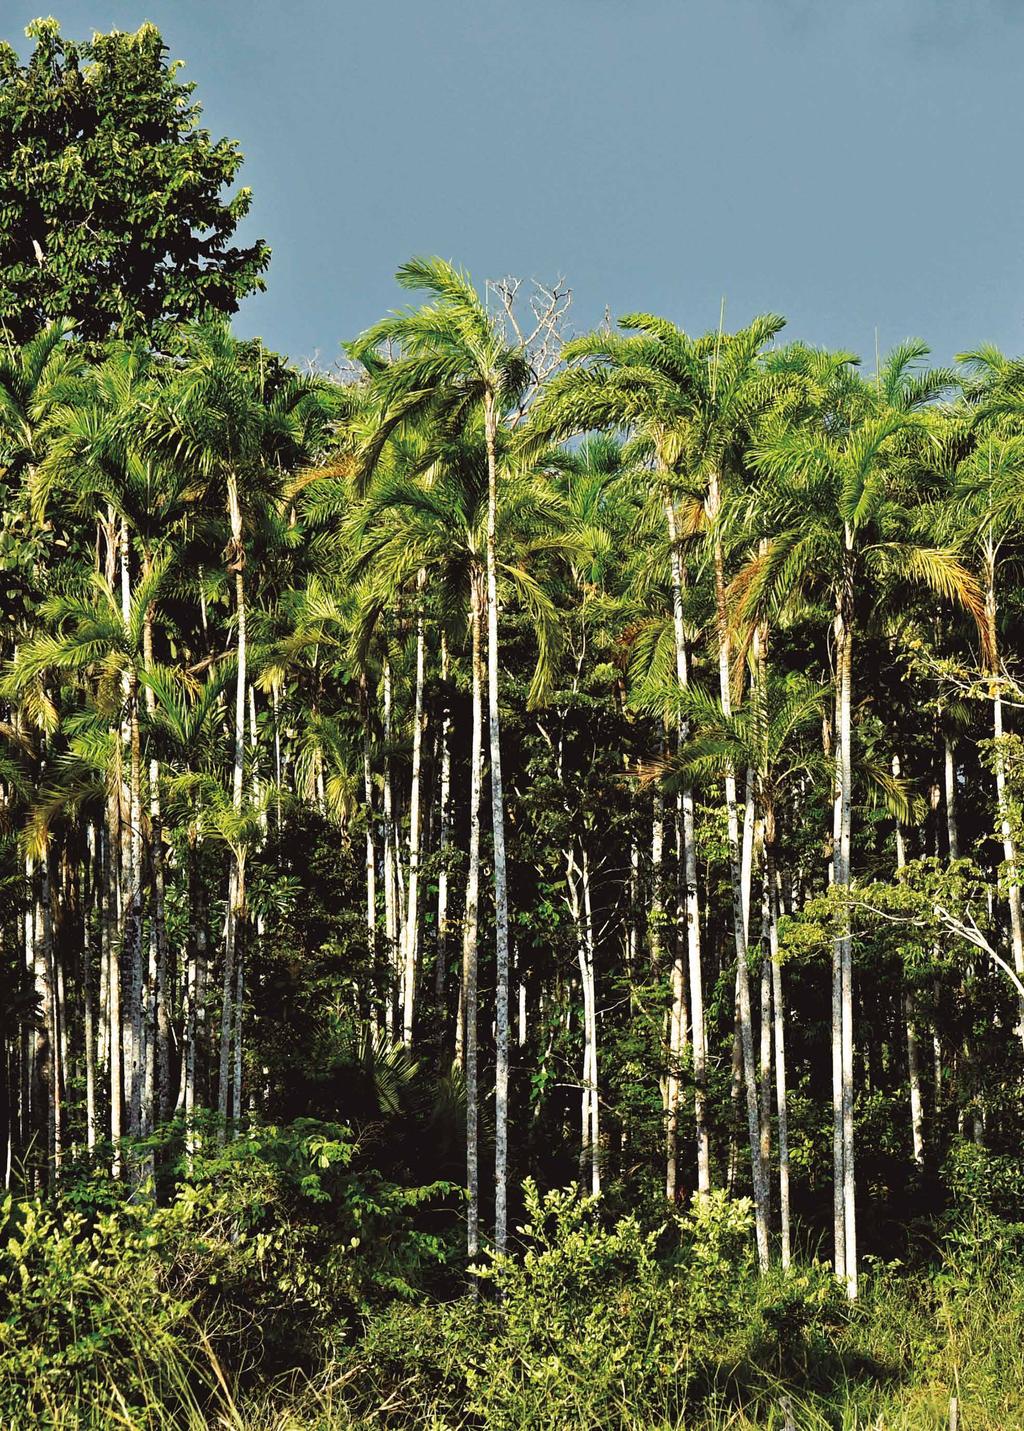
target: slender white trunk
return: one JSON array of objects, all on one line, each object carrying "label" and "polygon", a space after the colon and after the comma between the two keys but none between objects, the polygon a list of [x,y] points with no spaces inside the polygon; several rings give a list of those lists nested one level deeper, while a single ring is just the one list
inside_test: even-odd
[{"label": "slender white trunk", "polygon": [[478,935],[483,757],[483,725],[482,594],[479,574],[473,571],[470,578],[472,665],[472,721],[470,767],[470,829],[464,917],[461,998],[462,1017],[458,1026],[456,1060],[463,1063],[466,1101],[467,1223],[467,1252],[471,1259],[479,1252],[479,1221],[480,1199],[478,1129],[479,1121],[478,1078]]},{"label": "slender white trunk", "polygon": [[591,1194],[597,1197],[601,1191],[600,1158],[600,1099],[597,1007],[596,965],[591,884],[588,853],[584,847],[582,855],[582,880],[585,945],[588,965],[590,1031],[589,1035],[590,1061],[590,1120]]},{"label": "slender white trunk", "polygon": [[[232,805],[237,816],[242,810],[246,732],[247,672],[247,616],[244,583],[245,554],[242,531],[242,520],[236,474],[229,472],[227,484],[228,510],[231,533],[228,555],[228,570],[234,574],[237,625],[236,640],[237,663],[234,728],[234,753],[232,779]],[[244,854],[233,846],[225,928],[218,1108],[222,1120],[221,1135],[229,1112],[230,1043],[232,1031],[233,985],[245,900],[244,873]],[[235,1037],[240,1051],[241,1032],[238,1028]]]},{"label": "slender white trunk", "polygon": [[[240,1121],[242,1114],[243,1042],[243,1029],[245,994],[245,962],[244,948],[239,950],[236,965],[235,1010],[234,1023],[233,1070],[232,1108],[236,1123]],[[256,925],[257,940],[262,932],[262,919]]]},{"label": "slender white trunk", "polygon": [[363,787],[366,829],[365,836],[366,914],[368,952],[373,956],[376,939],[376,864],[374,840],[374,824],[375,816],[370,734],[369,709],[366,674],[361,671],[359,684],[360,696],[360,712],[362,727],[362,751]]},{"label": "slender white trunk", "polygon": [[592,1195],[600,1195],[600,1144],[597,1041],[595,955],[588,856],[585,849],[578,861],[575,850],[571,846],[565,852],[568,899],[577,939],[577,958],[581,981],[583,1046],[581,1080],[581,1130],[580,1163],[581,1178],[589,1175]]},{"label": "slender white trunk", "polygon": [[223,1140],[225,1123],[229,1115],[229,1092],[230,1058],[233,1004],[233,992],[238,924],[237,912],[240,902],[240,897],[237,862],[232,858],[229,873],[228,899],[225,920],[224,949],[222,976],[222,994],[218,1085],[218,1110],[221,1121],[219,1135]]},{"label": "slender white trunk", "polygon": [[388,976],[386,981],[385,1024],[389,1037],[393,1037],[395,1029],[395,1000],[393,966],[397,951],[398,923],[396,880],[396,838],[392,773],[391,744],[393,739],[392,716],[392,695],[390,661],[385,655],[382,667],[383,730],[385,750],[384,758],[383,807],[383,836],[385,927],[387,950]]},{"label": "slender white trunk", "polygon": [[437,917],[437,946],[435,976],[435,989],[438,1005],[443,1004],[447,971],[448,940],[449,869],[451,829],[451,716],[448,692],[449,670],[449,655],[446,636],[443,629],[440,636],[440,674],[444,705],[440,733],[439,849],[440,863],[438,874]]},{"label": "slender white trunk", "polygon": [[772,976],[770,940],[771,922],[768,906],[767,871],[764,880],[762,954],[760,978],[759,1077],[759,1109],[761,1157],[767,1183],[770,1166],[771,1148],[772,1023]]},{"label": "slender white trunk", "polygon": [[496,536],[497,504],[497,416],[493,393],[487,388],[484,402],[485,436],[488,470],[487,562],[487,628],[488,718],[491,776],[492,832],[494,861],[496,963],[495,1020],[496,1061],[495,1072],[495,1249],[500,1255],[506,1251],[507,1231],[508,1102],[509,1057],[509,954],[507,878],[500,736],[498,616]]},{"label": "slender white trunk", "polygon": [[908,1073],[910,1092],[912,1142],[914,1163],[921,1167],[924,1162],[924,1124],[920,1069],[920,1053],[915,1021],[912,995],[907,991],[904,996]]},{"label": "slender white trunk", "polygon": [[[910,1101],[913,1156],[915,1164],[922,1167],[924,1160],[924,1123],[920,1073],[920,1054],[914,1014],[913,998],[910,991],[906,989],[903,1001]],[[906,866],[906,847],[902,826],[897,819],[895,833],[896,867],[898,872]],[[897,754],[892,757],[892,774],[898,778],[901,772],[901,764]]]},{"label": "slender white trunk", "polygon": [[774,1025],[776,1099],[779,1158],[779,1200],[782,1267],[789,1268],[791,1255],[790,1202],[790,1167],[788,1131],[787,1078],[785,1044],[785,1018],[781,964],[778,940],[778,890],[772,841],[767,841],[765,853],[769,924],[769,943],[772,977],[772,998]]},{"label": "slender white trunk", "polygon": [[[757,1078],[754,1053],[750,987],[747,963],[747,935],[744,908],[743,862],[735,772],[729,766],[724,777],[733,900],[733,921],[737,971],[737,997],[755,1211],[755,1225],[759,1267],[765,1271],[769,1263],[767,1188],[761,1156]],[[716,620],[718,643],[720,698],[725,718],[731,717],[730,646],[724,575],[724,560],[719,533],[715,529],[721,503],[718,477],[713,475],[709,489],[708,512],[711,520],[715,574]]]},{"label": "slender white trunk", "polygon": [[944,788],[949,860],[959,859],[959,845],[956,808],[956,790],[957,784],[955,750],[955,742],[948,732],[943,735],[944,749]]},{"label": "slender white trunk", "polygon": [[421,571],[419,581],[420,595],[417,616],[416,660],[410,805],[408,898],[403,944],[402,990],[403,994],[403,1042],[407,1048],[412,1044],[416,989],[419,910],[419,875],[421,832],[420,805],[424,719],[425,641],[422,595],[426,575]]},{"label": "slender white trunk", "polygon": [[102,874],[100,856],[101,838],[97,824],[91,822],[87,829],[88,869],[90,883],[89,898],[83,900],[86,916],[82,950],[82,980],[84,1015],[84,1046],[86,1089],[86,1147],[91,1153],[95,1146],[97,1126],[96,1109],[96,1053],[95,1006],[88,917],[88,905],[92,904],[102,923],[101,900]]},{"label": "slender white trunk", "polygon": [[[687,962],[690,1005],[690,1030],[695,1085],[694,1102],[698,1190],[703,1195],[710,1190],[710,1154],[706,1112],[706,1041],[703,999],[693,786],[686,780],[680,793]],[[682,689],[688,687],[688,664],[683,617],[683,571],[674,504],[668,496],[666,506],[672,562],[673,616],[677,681]],[[688,732],[682,723],[678,732],[681,749]],[[675,1179],[673,1175],[671,1198],[675,1197]],[[670,1153],[669,1162],[674,1166],[676,1158]]]},{"label": "slender white trunk", "polygon": [[663,884],[665,805],[663,793],[659,787],[654,791],[651,846],[651,875],[652,885],[648,923],[648,936],[652,970],[656,975],[660,972],[663,947],[664,915]]},{"label": "slender white trunk", "polygon": [[113,1149],[112,1173],[115,1178],[121,1175],[120,1141],[123,1135],[123,1094],[120,951],[120,900],[117,862],[120,845],[119,832],[119,791],[109,790],[107,798],[107,831],[104,879],[104,918],[106,930],[107,996],[108,1030],[107,1037],[109,1080],[110,1132]]},{"label": "slender white trunk", "polygon": [[[833,960],[833,1071],[835,1095],[836,1026],[838,1022],[839,1066],[839,1098],[834,1120],[835,1128],[834,1165],[840,1181],[836,1226],[836,1275],[844,1280],[849,1299],[857,1297],[858,1282],[853,1119],[854,1087],[853,999],[852,994],[852,937],[848,905],[840,915],[840,930],[835,940]],[[848,897],[851,887],[852,785],[852,666],[853,632],[852,530],[846,529],[846,555],[842,594],[836,620],[836,670],[838,685],[837,719],[839,740],[837,755],[836,803],[837,835],[834,876],[836,888]]]},{"label": "slender white trunk", "polygon": [[755,771],[749,766],[745,774],[741,866],[741,881],[743,922],[746,940],[749,946],[751,925],[750,916],[753,881],[755,818]]}]

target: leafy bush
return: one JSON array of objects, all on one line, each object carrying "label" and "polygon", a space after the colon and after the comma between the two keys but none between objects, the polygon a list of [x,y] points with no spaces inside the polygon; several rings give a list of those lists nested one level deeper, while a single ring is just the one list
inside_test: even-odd
[{"label": "leafy bush", "polygon": [[836,1285],[822,1268],[758,1280],[751,1255],[751,1204],[716,1193],[696,1203],[677,1229],[677,1246],[666,1256],[661,1247],[668,1229],[645,1231],[633,1216],[603,1227],[596,1202],[571,1189],[541,1194],[527,1182],[521,1254],[492,1258],[477,1274],[496,1294],[428,1308],[393,1308],[373,1320],[346,1371],[354,1411],[386,1407],[389,1424],[463,1424],[464,1418],[497,1431],[536,1426],[587,1427],[675,1423],[689,1409],[717,1395],[755,1396],[787,1374],[806,1374],[825,1323],[841,1313]]},{"label": "leafy bush", "polygon": [[114,1395],[136,1411],[209,1392],[211,1367],[223,1360],[232,1379],[257,1367],[264,1373],[317,1365],[344,1345],[354,1318],[386,1299],[413,1297],[419,1281],[449,1256],[448,1244],[421,1224],[422,1212],[451,1190],[447,1184],[403,1189],[356,1165],[357,1149],[345,1128],[304,1121],[286,1128],[262,1128],[195,1158],[192,1173],[163,1207],[141,1193],[128,1200],[102,1174],[80,1181],[52,1204],[4,1199],[0,1235],[0,1425],[45,1424],[45,1409]]}]

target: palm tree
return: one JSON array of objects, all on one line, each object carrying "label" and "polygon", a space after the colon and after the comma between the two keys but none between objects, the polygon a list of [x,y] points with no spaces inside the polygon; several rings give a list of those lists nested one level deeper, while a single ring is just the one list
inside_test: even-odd
[{"label": "palm tree", "polygon": [[[619,321],[629,337],[603,331],[566,346],[568,370],[554,379],[532,418],[537,430],[563,435],[600,427],[630,430],[638,452],[648,455],[659,480],[669,534],[677,677],[681,689],[689,683],[683,615],[684,573],[680,543],[685,531],[707,528],[714,575],[715,631],[723,708],[731,710],[730,623],[727,607],[722,516],[724,493],[739,467],[753,421],[776,398],[781,380],[761,371],[761,353],[782,326],[782,319],[768,314],[737,334],[714,333],[695,340],[668,321],[646,314],[632,314]],[[731,865],[739,1022],[742,1045],[760,1263],[768,1265],[766,1194],[761,1159],[746,950],[748,889],[741,846],[735,770],[725,775]],[[703,1192],[711,1185],[704,1094],[706,1070],[692,794],[682,788],[686,884],[689,979],[691,991],[699,1188]],[[680,521],[679,496],[683,496],[685,515]]]},{"label": "palm tree", "polygon": [[[184,467],[194,495],[223,503],[229,532],[224,558],[235,596],[235,663],[234,744],[231,787],[236,820],[243,821],[248,665],[246,586],[246,535],[261,505],[271,507],[280,493],[284,470],[307,457],[322,435],[326,417],[326,390],[324,384],[275,373],[269,386],[261,351],[253,358],[231,335],[225,324],[211,324],[186,333],[183,360],[148,416],[147,437],[167,462]],[[232,854],[224,945],[224,989],[231,990],[238,919],[244,909],[244,876],[237,842],[227,841]],[[219,1112],[226,1119],[228,1094],[226,1037],[231,1033],[226,1009],[222,1035]]]},{"label": "palm tree", "polygon": [[[463,435],[434,448],[419,451],[417,460],[390,464],[370,486],[363,501],[354,507],[344,531],[356,574],[366,573],[370,588],[362,613],[361,647],[402,590],[425,584],[432,590],[441,616],[441,640],[448,629],[457,641],[459,624],[468,624],[470,639],[471,730],[469,855],[463,924],[462,1021],[456,1037],[457,1058],[463,1064],[467,1102],[468,1249],[471,1257],[478,1251],[479,1174],[477,1140],[478,1114],[477,972],[481,842],[480,801],[483,784],[482,704],[484,674],[482,626],[486,601],[486,554],[489,489],[486,449],[476,435]],[[538,656],[531,692],[538,699],[549,681],[558,645],[557,614],[535,569],[555,551],[567,557],[575,550],[556,490],[531,465],[509,460],[503,474],[502,499],[497,515],[498,578],[501,590],[527,609],[537,638]],[[313,512],[322,520],[324,506],[314,498]]]},{"label": "palm tree", "polygon": [[508,343],[464,273],[440,258],[413,259],[398,270],[397,279],[404,288],[433,294],[434,303],[384,319],[363,334],[352,348],[353,355],[379,364],[382,352],[391,344],[400,355],[376,374],[382,398],[383,419],[376,443],[382,443],[395,426],[415,413],[427,413],[440,429],[457,430],[476,417],[482,420],[488,479],[486,542],[486,600],[488,719],[494,863],[496,963],[495,1247],[504,1253],[507,1237],[508,1093],[509,1057],[509,916],[500,734],[497,529],[500,433],[505,416],[520,403],[530,380],[529,364],[521,345]]},{"label": "palm tree", "polygon": [[[831,603],[837,733],[834,815],[834,885],[847,900],[851,888],[853,655],[859,608],[869,590],[890,590],[894,581],[923,583],[939,595],[963,605],[979,622],[982,614],[978,585],[950,550],[924,546],[910,539],[908,508],[899,501],[909,484],[906,459],[915,421],[905,410],[887,408],[868,387],[845,388],[825,395],[819,421],[792,422],[785,414],[764,426],[753,449],[753,465],[766,484],[761,493],[765,537],[760,549],[743,570],[738,582],[747,612],[780,611],[817,587]],[[848,904],[844,904],[834,944],[832,973],[835,1271],[852,1299],[858,1293],[853,1126],[852,937]]]},{"label": "palm tree", "polygon": [[[50,628],[20,646],[8,678],[11,688],[19,691],[49,672],[80,672],[92,678],[96,713],[113,730],[123,719],[127,729],[129,831],[125,845],[122,947],[129,973],[130,1003],[123,1029],[116,1000],[112,1001],[110,1034],[112,1137],[120,1137],[121,1082],[120,1059],[122,1040],[128,1051],[129,1132],[136,1137],[152,1122],[145,1091],[146,1060],[144,982],[141,935],[144,874],[142,838],[142,734],[139,697],[141,676],[145,668],[144,629],[165,572],[157,567],[139,584],[126,613],[119,595],[96,573],[85,594],[51,598],[43,607],[43,619]],[[88,747],[82,744],[87,732],[80,730],[78,749],[71,752],[80,765],[87,752],[93,765],[113,759],[119,775],[122,746],[90,737]],[[111,990],[120,980],[112,964]]]},{"label": "palm tree", "polygon": [[[144,345],[127,345],[115,348],[53,416],[49,446],[30,483],[30,494],[40,522],[56,490],[70,499],[72,508],[93,516],[106,544],[106,570],[111,583],[119,559],[122,619],[128,622],[132,599],[134,543],[140,551],[140,579],[147,583],[156,565],[167,562],[190,506],[182,469],[160,460],[147,438],[145,418],[158,396],[160,372]],[[151,962],[153,970],[143,1024],[145,1077],[157,1081],[159,1114],[166,1119],[170,1112],[169,955],[165,914],[165,884],[159,763],[155,756],[149,761],[149,833],[147,854],[152,876]],[[145,612],[142,636],[146,670],[154,668],[154,605]],[[133,900],[130,949],[141,926],[143,888],[132,880]],[[130,821],[131,839],[142,841],[141,819]],[[144,1132],[152,1100],[142,1099]],[[149,713],[153,711],[153,692],[144,691]],[[125,725],[126,741],[130,739],[131,723]]]}]

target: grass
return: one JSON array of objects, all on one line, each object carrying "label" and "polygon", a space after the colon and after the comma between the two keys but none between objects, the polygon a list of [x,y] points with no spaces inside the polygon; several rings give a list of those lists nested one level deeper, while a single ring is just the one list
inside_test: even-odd
[{"label": "grass", "polygon": [[247,1392],[233,1387],[200,1327],[187,1336],[156,1333],[126,1305],[119,1308],[131,1356],[98,1378],[84,1379],[76,1394],[58,1403],[39,1381],[32,1416],[17,1411],[0,1382],[0,1422],[7,1431],[211,1431],[385,1431],[466,1431],[480,1427],[493,1431],[697,1431],[950,1431],[950,1397],[957,1397],[960,1431],[1013,1431],[1024,1427],[1024,1289],[1013,1265],[984,1263],[969,1268],[948,1265],[929,1278],[886,1272],[866,1279],[867,1292],[846,1323],[831,1330],[826,1344],[815,1345],[802,1378],[788,1385],[765,1378],[747,1395],[732,1382],[691,1409],[674,1407],[653,1397],[643,1408],[605,1401],[596,1420],[585,1379],[568,1366],[556,1420],[546,1411],[543,1399],[525,1396],[518,1410],[481,1418],[466,1407],[455,1413],[432,1400],[423,1378],[370,1365],[359,1345],[312,1379],[298,1374]]}]

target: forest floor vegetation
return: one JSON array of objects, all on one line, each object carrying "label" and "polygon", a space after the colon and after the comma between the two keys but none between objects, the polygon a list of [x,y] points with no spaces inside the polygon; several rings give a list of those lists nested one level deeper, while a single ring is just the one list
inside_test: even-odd
[{"label": "forest floor vegetation", "polygon": [[1019,1275],[1024,1225],[997,1218],[977,1203],[952,1211],[942,1241],[913,1263],[872,1263],[859,1302],[852,1307],[826,1265],[811,1259],[761,1276],[756,1269],[751,1204],[716,1191],[679,1217],[610,1216],[599,1200],[526,1183],[514,1253],[483,1259],[468,1276],[448,1236],[429,1231],[440,1213],[449,1224],[460,1194],[452,1187],[400,1188],[361,1164],[345,1130],[307,1121],[285,1128],[263,1130],[193,1160],[193,1175],[162,1201],[94,1174],[70,1184],[58,1199],[6,1199],[0,1255],[0,1423],[14,1431],[32,1427],[276,1431],[332,1431],[336,1428],[609,1428],[717,1431],[768,1428],[916,1431],[948,1427],[954,1397],[961,1427],[992,1431],[1024,1426],[1024,1292]]}]

